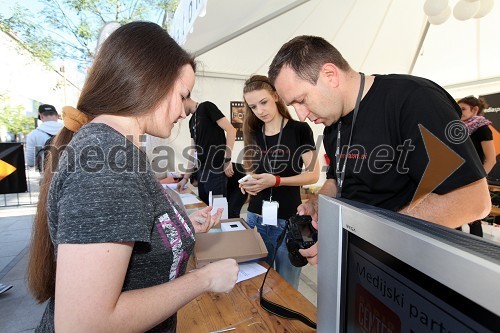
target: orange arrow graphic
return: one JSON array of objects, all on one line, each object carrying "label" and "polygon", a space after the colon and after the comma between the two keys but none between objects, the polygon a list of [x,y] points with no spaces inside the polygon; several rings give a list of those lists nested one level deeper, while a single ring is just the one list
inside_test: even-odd
[{"label": "orange arrow graphic", "polygon": [[16,167],[12,166],[12,165],[1,160],[0,161],[0,181],[11,174],[16,171]]},{"label": "orange arrow graphic", "polygon": [[421,179],[412,201],[409,206],[410,211],[419,203],[439,185],[446,179],[466,161],[462,158],[423,126],[419,124],[420,133],[421,133],[429,160],[428,164]]}]

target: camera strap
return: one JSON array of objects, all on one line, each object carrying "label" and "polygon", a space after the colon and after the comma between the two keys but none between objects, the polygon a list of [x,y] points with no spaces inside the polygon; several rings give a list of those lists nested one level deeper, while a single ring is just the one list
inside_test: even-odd
[{"label": "camera strap", "polygon": [[[278,304],[265,299],[262,295],[265,282],[268,274],[273,265],[270,265],[266,272],[259,292],[260,302],[261,307],[267,311],[281,318],[298,320],[302,322],[311,328],[316,329],[317,324],[301,313],[295,311]],[[284,229],[278,238],[277,242],[273,256],[272,263],[274,263],[278,248],[279,248],[285,238],[286,232],[289,228],[289,222],[287,221]]]}]

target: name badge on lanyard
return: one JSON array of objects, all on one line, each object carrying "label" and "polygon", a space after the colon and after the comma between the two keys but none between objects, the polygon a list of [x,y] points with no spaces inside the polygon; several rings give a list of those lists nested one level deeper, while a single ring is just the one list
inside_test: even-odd
[{"label": "name badge on lanyard", "polygon": [[277,226],[278,214],[279,203],[276,201],[268,201],[264,200],[263,202],[262,209],[263,224],[268,225]]}]

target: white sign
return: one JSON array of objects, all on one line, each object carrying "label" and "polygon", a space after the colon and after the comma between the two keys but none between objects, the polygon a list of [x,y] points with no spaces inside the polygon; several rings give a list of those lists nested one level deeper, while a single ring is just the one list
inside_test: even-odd
[{"label": "white sign", "polygon": [[188,33],[191,33],[195,21],[198,16],[204,16],[206,12],[206,6],[208,0],[181,0],[174,14],[172,29],[172,36],[180,46],[185,43]]}]

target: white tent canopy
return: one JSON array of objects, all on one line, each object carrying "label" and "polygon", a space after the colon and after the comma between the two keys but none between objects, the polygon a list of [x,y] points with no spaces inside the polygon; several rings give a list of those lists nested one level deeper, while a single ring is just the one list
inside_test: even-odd
[{"label": "white tent canopy", "polygon": [[[254,73],[265,74],[272,59],[282,44],[296,36],[305,34],[321,36],[338,48],[354,69],[368,73],[409,73],[429,78],[444,86],[456,87],[500,81],[500,62],[498,56],[500,49],[496,36],[500,31],[500,6],[494,7],[492,12],[484,18],[459,21],[452,17],[443,24],[426,28],[427,19],[423,11],[424,0],[293,0],[253,0],[249,1],[219,0],[208,0],[204,17],[197,18],[184,46],[188,50],[195,53],[204,65],[203,69],[206,75],[223,77],[248,76]],[[453,7],[458,0],[450,0],[449,4]],[[497,85],[494,92],[500,91]]]},{"label": "white tent canopy", "polygon": [[[322,36],[338,48],[354,68],[364,71],[372,68],[381,73],[395,67],[400,71],[408,68],[416,51],[418,40],[423,28],[423,15],[407,15],[411,22],[406,22],[406,29],[393,29],[401,18],[401,12],[414,13],[421,10],[416,2],[381,0],[348,1],[336,0],[298,0],[294,1],[274,0],[246,1],[247,6],[253,5],[255,9],[245,8],[243,12],[235,8],[242,1],[220,0],[209,0],[206,15],[196,20],[192,34],[188,36],[185,48],[198,54],[198,59],[206,64],[205,71],[222,74],[240,74],[246,76],[253,73],[266,73],[271,60],[283,43],[296,36],[305,34]],[[243,30],[266,17],[270,18],[275,17],[232,39],[208,50],[207,46],[214,45],[225,40],[234,31]],[[398,48],[388,47],[387,43],[398,40]],[[292,9],[280,15],[279,9],[288,7]],[[271,12],[268,6],[271,2],[278,8]]]}]

